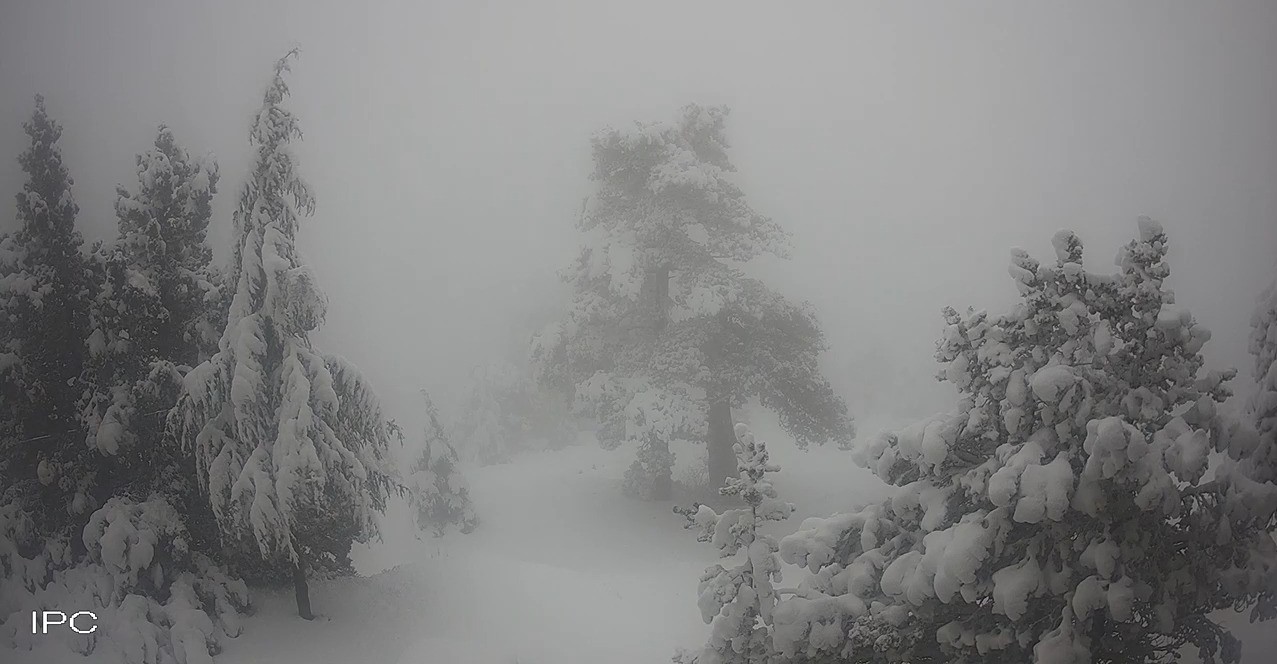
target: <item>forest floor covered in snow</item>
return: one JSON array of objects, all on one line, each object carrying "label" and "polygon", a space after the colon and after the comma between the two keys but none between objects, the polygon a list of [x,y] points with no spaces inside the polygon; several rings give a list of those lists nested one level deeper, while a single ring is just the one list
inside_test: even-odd
[{"label": "forest floor covered in snow", "polygon": [[[254,611],[240,637],[227,640],[216,664],[651,664],[669,661],[676,648],[700,646],[708,633],[697,608],[696,588],[702,570],[716,560],[715,551],[682,527],[684,520],[670,509],[707,496],[681,495],[671,501],[646,502],[625,496],[619,487],[634,450],[607,451],[588,443],[557,451],[526,454],[507,464],[466,469],[481,524],[472,534],[416,539],[407,508],[396,504],[385,517],[385,541],[357,551],[358,577],[312,582],[311,595],[318,618],[310,623],[297,617],[291,590],[253,592]],[[848,452],[826,447],[801,452],[768,421],[754,427],[782,469],[775,481],[780,496],[798,507],[791,520],[773,525],[776,536],[793,532],[805,517],[825,515],[885,496],[888,489],[867,471],[856,466]],[[1244,616],[1230,616],[1227,622],[1245,642],[1245,664],[1267,663],[1277,647],[1277,631],[1264,624],[1247,625]],[[18,652],[16,662],[82,664],[92,658],[54,656],[48,650]],[[689,475],[698,450],[679,447],[675,478]],[[786,581],[797,580],[791,568]]]},{"label": "forest floor covered in snow", "polygon": [[[217,661],[222,664],[294,663],[319,664],[502,664],[639,663],[668,662],[676,648],[700,646],[708,632],[697,608],[696,588],[703,569],[717,560],[713,547],[698,542],[671,507],[705,497],[685,495],[663,502],[646,502],[624,496],[619,485],[634,451],[609,451],[587,444],[559,451],[529,454],[507,464],[467,469],[473,499],[482,522],[472,534],[415,540],[406,511],[392,510],[387,516],[386,542],[361,552],[356,561],[365,577],[314,584],[311,595],[320,618],[310,623],[296,618],[291,591],[255,594],[256,613],[242,636],[230,641]],[[776,482],[782,497],[797,504],[798,512],[776,532],[790,532],[804,518],[875,498],[885,490],[875,477],[853,465],[849,453],[830,448],[801,452],[785,441],[774,445],[773,457],[783,468]],[[696,451],[682,448],[676,478]]]}]

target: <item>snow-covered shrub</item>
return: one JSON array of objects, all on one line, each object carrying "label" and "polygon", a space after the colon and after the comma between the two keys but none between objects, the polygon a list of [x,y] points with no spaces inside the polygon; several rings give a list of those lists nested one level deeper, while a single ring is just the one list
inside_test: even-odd
[{"label": "snow-covered shrub", "polygon": [[[230,576],[203,553],[194,550],[180,514],[159,495],[142,502],[114,497],[92,515],[81,537],[88,555],[72,565],[68,542],[53,539],[40,548],[32,540],[29,519],[12,505],[0,509],[0,563],[13,583],[5,583],[0,598],[0,647],[28,649],[36,645],[35,640],[59,639],[72,651],[92,657],[93,662],[128,664],[211,663],[223,638],[236,636],[241,632],[240,612],[249,605],[245,583]],[[32,636],[30,611],[70,609],[95,612],[99,629],[88,635],[62,629]]]},{"label": "snow-covered shrub", "polygon": [[422,449],[411,468],[407,479],[409,498],[416,512],[418,527],[423,531],[429,529],[437,536],[442,536],[448,526],[456,526],[464,533],[470,532],[479,524],[470,500],[468,485],[458,468],[458,458],[439,419],[438,412],[429,396],[423,391],[427,418]]},{"label": "snow-covered shrub", "polygon": [[698,604],[705,622],[711,625],[711,634],[707,644],[697,652],[679,651],[674,660],[681,664],[768,664],[776,659],[771,636],[772,618],[779,594],[772,584],[782,579],[777,540],[758,531],[765,522],[786,520],[794,510],[793,505],[779,500],[768,474],[780,471],[779,467],[769,462],[765,444],[757,440],[743,423],[735,426],[737,475],[729,478],[719,492],[726,496],[738,496],[746,507],[725,510],[721,515],[703,504],[687,510],[674,509],[688,518],[688,527],[699,530],[698,540],[711,543],[724,558],[744,553],[743,559],[729,569],[717,564],[706,569],[698,588]]},{"label": "snow-covered shrub", "polygon": [[[784,560],[810,569],[797,594],[775,610],[775,648],[793,661],[966,661],[1051,664],[1167,661],[1184,646],[1195,646],[1206,661],[1237,662],[1241,644],[1209,616],[1219,608],[1253,605],[1273,588],[1277,549],[1267,531],[1277,504],[1277,488],[1256,478],[1246,456],[1254,450],[1255,434],[1216,408],[1231,393],[1225,383],[1235,372],[1204,372],[1200,351],[1209,335],[1167,290],[1166,235],[1157,223],[1141,218],[1139,237],[1121,249],[1117,275],[1084,271],[1081,242],[1069,231],[1056,235],[1056,264],[1042,266],[1022,251],[1014,252],[1010,270],[1023,301],[1004,316],[946,310],[947,329],[937,349],[944,379],[959,389],[958,409],[881,437],[862,450],[861,462],[899,490],[889,500],[827,519],[810,519],[780,544]],[[1218,463],[1208,470],[1210,453],[1221,452]]]}]

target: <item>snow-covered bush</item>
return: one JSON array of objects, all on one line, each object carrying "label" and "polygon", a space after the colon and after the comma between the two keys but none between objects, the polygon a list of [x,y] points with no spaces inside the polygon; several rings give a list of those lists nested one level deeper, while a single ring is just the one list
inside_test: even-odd
[{"label": "snow-covered bush", "polygon": [[[194,549],[180,514],[160,496],[141,502],[114,497],[92,515],[81,537],[87,556],[73,563],[68,541],[55,539],[40,545],[32,536],[34,530],[28,516],[12,504],[0,508],[0,566],[8,580],[0,589],[0,647],[31,649],[37,641],[59,640],[72,651],[92,657],[93,662],[128,664],[211,663],[223,638],[236,636],[241,632],[240,612],[248,606],[247,589],[242,581],[230,577],[205,554]],[[68,610],[94,611],[99,629],[87,635],[61,629],[40,635],[31,635],[31,610]]]},{"label": "snow-covered bush", "polygon": [[779,467],[769,462],[765,444],[756,440],[745,425],[737,423],[734,431],[739,442],[733,447],[737,460],[737,475],[729,478],[719,492],[726,496],[738,496],[746,507],[729,509],[720,514],[702,504],[686,510],[674,508],[688,518],[688,527],[699,530],[698,540],[711,543],[724,558],[743,552],[743,559],[731,568],[716,564],[707,569],[700,581],[698,604],[705,622],[711,625],[711,634],[707,644],[697,652],[681,651],[673,659],[680,664],[768,664],[776,659],[771,636],[772,616],[779,596],[773,584],[782,578],[776,540],[758,530],[765,522],[786,520],[794,510],[793,505],[779,500],[768,474],[780,471]]},{"label": "snow-covered bush", "polygon": [[427,418],[422,450],[411,467],[407,480],[409,498],[416,512],[418,527],[423,531],[429,529],[437,536],[441,536],[448,526],[456,526],[464,533],[470,532],[479,524],[470,500],[468,484],[458,469],[458,457],[440,421],[437,410],[429,396],[423,391]]},{"label": "snow-covered bush", "polygon": [[[1200,350],[1210,336],[1165,288],[1167,239],[1159,224],[1144,218],[1138,238],[1121,249],[1118,275],[1084,271],[1081,242],[1069,231],[1055,236],[1056,264],[1042,265],[1017,249],[1010,269],[1023,301],[1004,316],[946,310],[947,329],[937,351],[944,379],[958,388],[961,400],[955,410],[883,436],[862,450],[861,462],[898,490],[892,498],[848,514],[807,521],[780,545],[785,561],[810,569],[796,596],[783,601],[775,612],[775,648],[790,660],[875,662],[964,661],[1052,664],[1167,661],[1184,646],[1195,646],[1205,661],[1237,662],[1241,644],[1209,616],[1219,608],[1253,605],[1273,588],[1277,549],[1267,531],[1277,504],[1277,487],[1257,481],[1247,457],[1254,450],[1255,434],[1216,408],[1230,393],[1225,383],[1235,372],[1204,372]],[[1207,468],[1210,453],[1222,452],[1213,468]]]},{"label": "snow-covered bush", "polygon": [[172,431],[195,455],[199,482],[209,499],[225,548],[237,556],[262,563],[257,572],[279,581],[291,577],[297,592],[299,614],[311,618],[305,575],[308,569],[348,569],[351,544],[378,536],[376,515],[384,511],[394,472],[387,453],[396,436],[370,386],[346,360],[317,353],[307,336],[324,318],[327,303],[295,246],[301,216],[313,213],[315,200],[299,174],[289,143],[302,136],[296,117],[283,106],[289,91],[284,79],[292,52],[279,61],[250,134],[256,157],[235,215],[235,246],[231,273],[237,284],[217,353],[184,376],[185,392],[168,420]]}]

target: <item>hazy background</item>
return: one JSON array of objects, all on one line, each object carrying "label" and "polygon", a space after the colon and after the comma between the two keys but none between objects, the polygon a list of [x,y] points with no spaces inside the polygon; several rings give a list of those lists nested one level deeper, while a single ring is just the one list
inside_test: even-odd
[{"label": "hazy background", "polygon": [[[114,235],[113,187],[134,184],[133,155],[150,147],[158,123],[168,123],[188,150],[215,153],[223,174],[213,238],[221,257],[249,155],[246,134],[275,60],[294,44],[303,49],[290,82],[306,136],[300,162],[318,197],[318,214],[303,227],[302,244],[331,300],[329,322],[317,341],[353,360],[374,380],[395,417],[415,425],[416,389],[426,386],[446,402],[474,364],[509,339],[521,316],[554,297],[555,275],[575,252],[574,219],[590,186],[588,137],[601,126],[670,118],[685,102],[727,103],[739,179],[755,207],[793,231],[793,259],[759,266],[784,292],[814,301],[831,337],[830,372],[867,423],[944,408],[946,392],[930,380],[942,305],[1004,308],[1015,296],[1005,268],[1012,245],[1051,260],[1050,236],[1064,226],[1083,235],[1092,269],[1107,269],[1141,213],[1163,221],[1173,243],[1173,288],[1216,335],[1206,350],[1211,364],[1249,367],[1245,335],[1254,300],[1277,268],[1277,3],[1271,2],[662,2],[250,2],[4,0],[0,17],[0,189],[7,197],[22,185],[16,158],[27,140],[20,127],[39,91],[66,129],[62,145],[81,208],[79,223],[90,240]],[[0,207],[0,226],[13,226],[12,208]]]}]

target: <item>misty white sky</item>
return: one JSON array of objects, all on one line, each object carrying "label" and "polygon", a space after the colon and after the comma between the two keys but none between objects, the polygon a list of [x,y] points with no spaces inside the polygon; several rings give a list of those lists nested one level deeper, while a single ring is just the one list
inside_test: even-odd
[{"label": "misty white sky", "polygon": [[200,2],[169,0],[6,0],[0,29],[0,192],[15,193],[23,181],[15,158],[26,142],[20,126],[38,91],[67,129],[63,141],[87,238],[112,235],[114,185],[133,183],[133,155],[149,147],[157,124],[168,123],[193,153],[215,152],[223,173],[214,238],[221,253],[248,159],[247,128],[274,60],[295,44],[303,49],[293,76],[293,106],[303,121],[302,167],[318,195],[318,214],[304,227],[302,244],[331,300],[329,323],[318,341],[357,362],[375,382],[395,417],[415,425],[416,389],[427,386],[443,401],[492,344],[502,343],[547,289],[575,250],[574,219],[589,185],[588,137],[603,125],[666,119],[684,102],[728,103],[738,176],[754,206],[794,232],[794,259],[759,266],[784,292],[814,301],[831,337],[831,377],[853,397],[853,411],[890,406],[899,413],[920,414],[945,406],[944,393],[929,381],[942,305],[1006,307],[1015,293],[1005,268],[1012,245],[1051,260],[1050,236],[1061,227],[1074,228],[1087,242],[1092,269],[1107,269],[1141,213],[1161,219],[1174,243],[1172,284],[1181,300],[1216,332],[1206,351],[1212,364],[1249,367],[1245,337],[1253,301],[1277,267],[1277,3],[1273,2],[750,2]]}]

